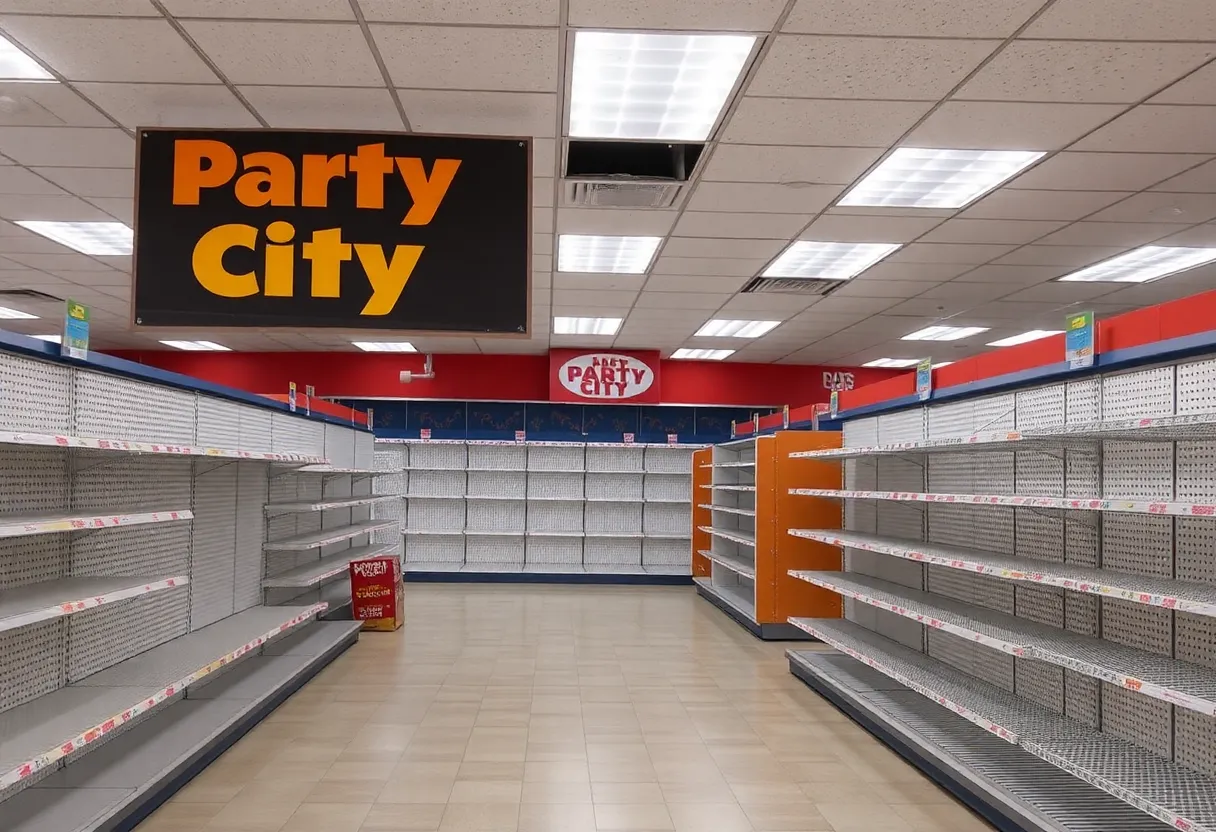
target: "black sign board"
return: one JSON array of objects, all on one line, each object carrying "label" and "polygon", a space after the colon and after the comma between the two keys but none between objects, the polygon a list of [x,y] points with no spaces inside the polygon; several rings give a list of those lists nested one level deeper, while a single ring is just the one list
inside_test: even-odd
[{"label": "black sign board", "polygon": [[273,130],[139,130],[133,307],[136,326],[340,328],[456,333],[527,333],[529,323],[530,269],[530,143],[529,139]]}]

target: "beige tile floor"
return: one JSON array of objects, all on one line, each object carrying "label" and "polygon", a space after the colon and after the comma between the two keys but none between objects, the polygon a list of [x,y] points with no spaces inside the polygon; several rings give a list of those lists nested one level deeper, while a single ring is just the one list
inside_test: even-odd
[{"label": "beige tile floor", "polygon": [[488,585],[409,585],[406,596],[407,625],[396,633],[369,633],[138,828],[142,832],[373,832],[514,830],[518,832],[979,832],[990,829],[790,675],[781,645],[760,643],[686,588]]}]

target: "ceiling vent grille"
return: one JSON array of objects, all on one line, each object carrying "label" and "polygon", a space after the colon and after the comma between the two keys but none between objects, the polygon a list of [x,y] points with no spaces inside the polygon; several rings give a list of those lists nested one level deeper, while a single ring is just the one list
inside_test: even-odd
[{"label": "ceiling vent grille", "polygon": [[669,208],[676,204],[685,188],[686,184],[669,181],[626,180],[565,180],[565,204],[571,206],[623,208],[641,209],[646,208]]},{"label": "ceiling vent grille", "polygon": [[757,277],[741,290],[745,293],[771,293],[780,294],[826,296],[842,285],[847,281],[835,280],[826,280],[807,278],[773,278]]}]

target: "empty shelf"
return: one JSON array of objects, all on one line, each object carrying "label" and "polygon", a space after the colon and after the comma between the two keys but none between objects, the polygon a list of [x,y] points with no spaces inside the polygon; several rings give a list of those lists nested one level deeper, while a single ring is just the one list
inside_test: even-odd
[{"label": "empty shelf", "polygon": [[265,504],[264,510],[269,515],[288,513],[298,513],[338,509],[351,508],[399,499],[400,497],[393,495],[367,495],[355,497],[326,499],[314,501],[274,503]]},{"label": "empty shelf", "polygon": [[726,491],[749,492],[755,492],[757,488],[753,485],[702,485],[699,487],[707,489]]},{"label": "empty shelf", "polygon": [[1124,741],[1096,733],[1088,727],[954,669],[937,660],[878,635],[849,621],[831,619],[791,619],[791,623],[891,678],[1067,772],[1170,825],[1193,832],[1216,832],[1216,781],[1165,760]]},{"label": "empty shelf", "polygon": [[1162,515],[1209,517],[1216,515],[1216,504],[1166,501],[1093,498],[1065,498],[1025,495],[992,495],[936,493],[833,490],[829,489],[790,489],[789,494],[832,498],[965,505],[982,505],[1089,511],[1139,513]]},{"label": "empty shelf", "polygon": [[242,459],[307,465],[312,464],[327,464],[329,459],[314,456],[257,450],[216,448],[131,440],[17,432],[0,431],[0,445],[44,446],[108,451],[122,453]]},{"label": "empty shelf", "polygon": [[190,582],[186,576],[156,578],[134,577],[64,577],[11,589],[0,591],[0,632],[54,618],[164,590],[185,586]]},{"label": "empty shelf", "polygon": [[403,534],[409,536],[415,535],[420,536],[463,536],[464,529],[450,530],[438,530],[420,529],[406,528],[402,530]]},{"label": "empty shelf", "polygon": [[263,579],[263,587],[268,589],[285,588],[307,588],[348,573],[350,561],[359,559],[393,554],[393,544],[377,544],[368,546],[355,547],[342,552],[284,572]]},{"label": "empty shelf", "polygon": [[0,789],[10,787],[102,738],[273,638],[305,622],[326,609],[323,603],[309,606],[255,607],[161,645],[75,683],[0,714],[0,735],[5,739],[0,751]]},{"label": "empty shelf", "polygon": [[625,469],[603,470],[589,470],[584,473],[589,474],[608,474],[619,475],[623,474],[634,475],[642,475],[648,473],[641,469]]},{"label": "empty shelf", "polygon": [[381,529],[397,526],[399,521],[395,519],[374,521],[308,533],[263,544],[265,549],[283,551],[301,551],[321,547],[346,540]]},{"label": "empty shelf", "polygon": [[754,596],[738,587],[730,587],[716,586],[709,578],[694,578],[694,582],[704,591],[712,595],[753,623],[756,621]]},{"label": "empty shelf", "polygon": [[701,550],[697,553],[716,563],[732,571],[754,580],[755,576],[755,566],[752,561],[738,556],[720,554],[707,550]]},{"label": "empty shelf", "polygon": [[372,476],[398,474],[405,470],[404,468],[384,469],[371,469],[352,467],[340,467],[324,465],[308,465],[301,467],[294,467],[283,473],[302,474]]},{"label": "empty shelf", "polygon": [[858,574],[809,571],[790,571],[793,576],[842,595],[950,633],[998,651],[1063,667],[1209,716],[1216,715],[1216,672],[1196,665],[1007,615],[997,611]]},{"label": "empty shelf", "polygon": [[[463,495],[443,495],[421,494],[408,494],[403,497],[408,500],[410,499],[427,500],[463,500],[467,498]],[[470,497],[466,499],[486,499],[484,498],[476,498]]]},{"label": "empty shelf", "polygon": [[715,463],[704,467],[730,469],[731,468],[748,468],[755,467],[756,463],[753,459],[749,461],[743,461]]},{"label": "empty shelf", "polygon": [[839,530],[790,529],[789,534],[834,545],[880,553],[911,560],[1010,580],[1048,585],[1085,593],[1119,598],[1137,603],[1208,616],[1216,616],[1216,587],[1176,580],[1144,576],[1033,559],[998,555],[981,551],[924,542],[918,542]]},{"label": "empty shelf", "polygon": [[0,515],[0,537],[15,537],[67,531],[90,530],[135,525],[182,521],[193,519],[193,513],[187,509],[172,511],[158,511],[110,509],[102,512],[92,511],[66,511]]},{"label": "empty shelf", "polygon": [[714,536],[740,544],[749,546],[754,548],[756,544],[755,533],[742,530],[726,529],[718,528],[710,526],[699,526],[698,529]]},{"label": "empty shelf", "polygon": [[742,516],[755,517],[757,512],[753,509],[747,509],[732,507],[707,504],[701,504],[697,508],[705,509],[738,515]]}]

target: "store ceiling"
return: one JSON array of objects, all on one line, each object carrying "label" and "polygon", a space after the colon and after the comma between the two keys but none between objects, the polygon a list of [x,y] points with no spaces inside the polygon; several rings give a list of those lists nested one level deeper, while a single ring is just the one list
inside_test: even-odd
[{"label": "store ceiling", "polygon": [[[883,357],[960,358],[990,349],[985,343],[1033,329],[1059,330],[1066,308],[1109,315],[1216,287],[1212,264],[1146,284],[1056,282],[1056,278],[1144,245],[1216,247],[1216,19],[1209,0],[1053,0],[282,0],[0,0],[0,32],[50,70],[56,83],[0,82],[0,252],[0,290],[36,289],[92,304],[94,341],[100,347],[159,347],[156,336],[128,333],[130,257],[82,255],[11,224],[16,220],[131,221],[136,126],[335,128],[534,136],[534,334],[530,340],[414,338],[417,348],[442,352],[541,353],[554,346],[735,349],[730,361],[857,364]],[[755,34],[758,42],[681,202],[671,210],[565,208],[561,179],[569,109],[574,32],[581,29]],[[893,147],[1043,151],[1037,164],[963,209],[837,207],[835,203]],[[794,240],[899,243],[900,248],[826,297],[738,292]],[[568,274],[555,271],[558,234],[654,236],[664,238],[646,274]],[[182,332],[158,337],[207,337],[241,350],[349,350],[354,333]],[[554,316],[623,318],[615,336],[551,335]],[[692,337],[710,319],[781,321],[759,338]],[[954,342],[908,342],[900,337],[933,324],[985,327],[989,331]],[[47,320],[5,321],[5,328],[41,335],[58,327]]]}]

